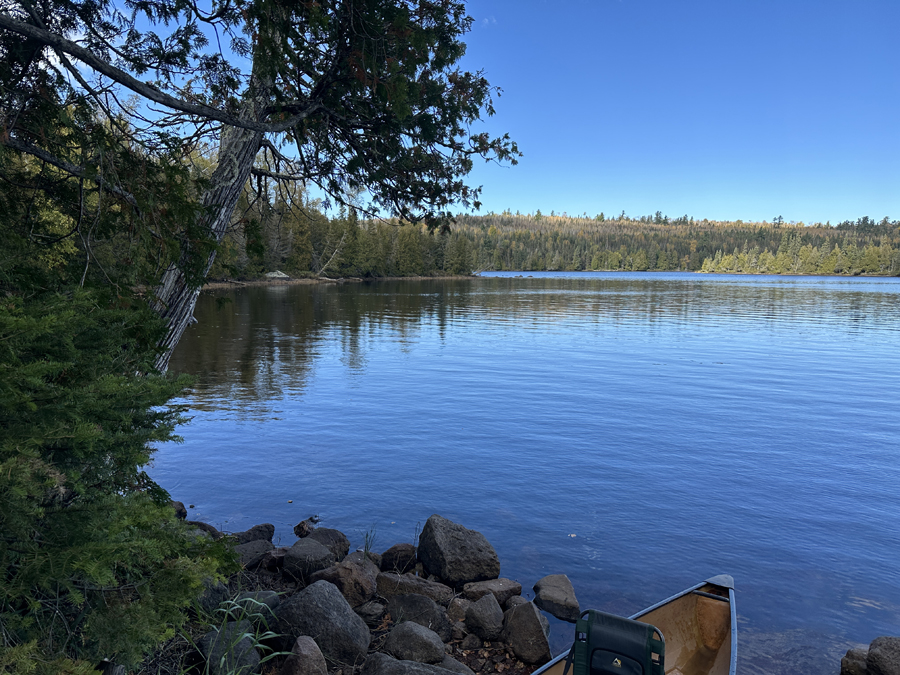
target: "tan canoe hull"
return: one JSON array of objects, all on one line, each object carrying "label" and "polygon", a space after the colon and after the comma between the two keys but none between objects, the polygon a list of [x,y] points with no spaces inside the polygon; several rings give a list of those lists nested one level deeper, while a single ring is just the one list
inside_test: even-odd
[{"label": "tan canoe hull", "polygon": [[[737,661],[736,616],[733,581],[729,575],[719,575],[686,590],[629,617],[656,626],[664,635],[666,646],[665,669],[666,675],[735,675]],[[533,675],[563,675],[567,651],[536,671]]]}]

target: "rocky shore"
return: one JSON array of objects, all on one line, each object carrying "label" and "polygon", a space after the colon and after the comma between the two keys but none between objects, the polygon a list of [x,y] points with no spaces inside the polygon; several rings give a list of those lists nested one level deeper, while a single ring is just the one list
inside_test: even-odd
[{"label": "rocky shore", "polygon": [[[482,534],[435,514],[427,520],[417,543],[399,543],[380,553],[370,550],[350,551],[349,539],[338,530],[319,526],[316,517],[301,522],[293,529],[297,539],[291,546],[277,547],[272,543],[275,527],[265,523],[240,533],[224,534],[205,523],[186,521],[197,528],[197,536],[229,537],[243,570],[225,584],[210,584],[197,603],[205,614],[222,616],[221,623],[168,656],[173,672],[194,672],[215,675],[433,675],[494,673],[528,675],[551,658],[547,614],[574,623],[581,610],[571,583],[564,574],[548,575],[533,584],[534,601],[524,598],[520,582],[500,577],[501,565],[495,550]],[[841,675],[900,675],[900,638],[881,637],[872,642],[868,650],[850,649],[840,664]],[[163,654],[143,672],[168,672]],[[184,506],[175,502],[176,513],[185,519]]]},{"label": "rocky shore", "polygon": [[[198,536],[229,537],[243,569],[242,584],[255,587],[236,594],[233,584],[211,584],[198,601],[205,613],[224,615],[223,622],[197,640],[195,651],[182,655],[182,667],[193,666],[212,675],[448,675],[448,671],[468,675],[485,672],[526,675],[550,659],[548,613],[566,621],[575,621],[580,609],[571,584],[564,574],[546,576],[534,585],[534,602],[523,597],[521,583],[500,577],[500,563],[496,551],[482,534],[434,514],[426,522],[417,544],[399,543],[380,553],[368,550],[351,551],[348,538],[338,530],[317,526],[317,518],[306,519],[294,528],[297,541],[287,548],[273,545],[274,525],[262,524],[243,532],[224,535],[205,523],[187,521],[197,527]],[[183,504],[175,503],[176,511],[184,518]]]}]

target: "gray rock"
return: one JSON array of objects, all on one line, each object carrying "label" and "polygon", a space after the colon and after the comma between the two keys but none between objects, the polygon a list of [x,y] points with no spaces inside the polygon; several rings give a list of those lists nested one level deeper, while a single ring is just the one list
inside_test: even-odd
[{"label": "gray rock", "polygon": [[462,675],[474,675],[473,671],[465,665],[448,655],[445,655],[443,660],[438,665],[443,668],[455,672],[459,673]]},{"label": "gray rock", "polygon": [[253,630],[249,621],[227,622],[218,630],[211,631],[202,637],[198,642],[198,648],[207,662],[210,675],[248,675],[256,671],[260,661],[260,657],[254,647],[253,641],[249,636]]},{"label": "gray rock", "polygon": [[183,502],[171,500],[170,504],[175,512],[176,518],[180,520],[186,520],[187,516],[187,510]]},{"label": "gray rock", "polygon": [[452,627],[446,611],[429,598],[418,594],[405,594],[391,597],[387,603],[386,610],[395,623],[406,622],[414,622],[436,632],[444,643],[451,639]]},{"label": "gray rock", "polygon": [[387,573],[382,572],[376,577],[377,594],[384,599],[389,599],[396,595],[409,594],[413,593],[423,595],[430,598],[438,604],[445,605],[451,600],[454,594],[452,589],[443,584],[427,580],[409,573],[405,574]]},{"label": "gray rock", "polygon": [[375,601],[371,601],[353,609],[364,621],[370,627],[374,627],[380,624],[385,611],[385,606]]},{"label": "gray rock", "polygon": [[342,562],[314,573],[310,577],[311,581],[325,580],[335,585],[344,596],[352,607],[360,606],[374,597],[377,588],[376,579],[379,572],[377,567],[370,561],[364,559],[361,563],[347,562]]},{"label": "gray rock", "polygon": [[200,521],[194,521],[184,520],[185,524],[194,528],[200,530],[214,539],[217,540],[223,536],[223,533],[207,523]]},{"label": "gray rock", "polygon": [[361,563],[365,560],[368,560],[380,569],[381,561],[381,555],[373,551],[364,552],[364,551],[357,550],[348,554],[341,562],[348,562]]},{"label": "gray rock", "polygon": [[404,660],[399,660],[383,653],[373,653],[368,656],[362,668],[360,675],[448,675],[448,671],[440,666]]},{"label": "gray rock", "polygon": [[285,661],[280,671],[280,675],[327,675],[327,664],[318,646],[310,636],[299,636],[295,641],[290,654]]},{"label": "gray rock", "polygon": [[464,637],[461,643],[460,648],[464,650],[472,650],[481,649],[483,646],[483,641],[477,635],[470,633]]},{"label": "gray rock", "polygon": [[395,626],[388,635],[383,649],[389,654],[401,660],[408,660],[434,664],[442,661],[445,654],[442,640],[435,632],[415,622],[406,621]]},{"label": "gray rock", "polygon": [[468,631],[463,621],[452,622],[451,635],[451,640],[457,641],[462,640],[468,635]]},{"label": "gray rock", "polygon": [[471,601],[463,598],[455,597],[449,602],[447,609],[448,618],[453,622],[465,620],[466,611],[472,603]]},{"label": "gray rock", "polygon": [[353,610],[335,586],[325,581],[317,581],[300,592],[281,602],[275,611],[276,617],[275,632],[291,636],[312,635],[324,656],[331,661],[352,665],[364,659],[370,642],[370,635],[365,623]]},{"label": "gray rock", "polygon": [[498,578],[500,569],[500,564],[495,550],[481,533],[471,530],[438,515],[434,514],[427,520],[420,537],[418,549],[418,558],[429,572],[438,576],[448,585],[459,587],[466,583]]},{"label": "gray rock", "polygon": [[308,538],[321,544],[330,550],[333,555],[335,560],[341,560],[348,555],[350,547],[349,541],[345,535],[336,529],[326,528],[317,528],[310,533]]},{"label": "gray rock", "polygon": [[204,585],[205,589],[198,598],[198,604],[201,610],[208,614],[212,614],[219,606],[223,602],[228,599],[229,595],[227,587],[223,584],[219,582],[215,582],[211,579],[204,579]]},{"label": "gray rock", "polygon": [[841,660],[841,666],[840,675],[868,675],[866,663],[867,657],[867,649],[861,649],[857,648],[848,650],[846,654]]},{"label": "gray rock", "polygon": [[245,531],[231,534],[230,536],[239,544],[245,544],[250,542],[259,540],[271,542],[273,538],[275,529],[273,524],[266,523],[255,526]]},{"label": "gray rock", "polygon": [[868,675],[900,675],[900,637],[878,637],[870,643],[866,660]]},{"label": "gray rock", "polygon": [[538,613],[538,617],[543,630],[549,641],[550,631],[551,627],[548,619],[543,613],[539,611]]},{"label": "gray rock", "polygon": [[522,661],[529,664],[543,664],[551,658],[547,632],[542,621],[540,612],[534,604],[529,602],[515,607],[509,610],[504,614],[503,628],[501,635],[501,639],[509,644],[516,656]]},{"label": "gray rock", "polygon": [[387,550],[382,554],[381,565],[381,571],[388,572],[396,572],[402,574],[414,570],[416,563],[416,547],[408,543],[398,543]]},{"label": "gray rock", "polygon": [[282,280],[290,279],[291,277],[279,270],[274,271],[266,273],[265,276],[270,279],[284,279]]},{"label": "gray rock", "polygon": [[310,538],[305,538],[298,541],[285,553],[283,563],[283,572],[285,576],[305,582],[316,572],[334,564],[335,558],[331,551],[320,543]]},{"label": "gray rock", "polygon": [[530,601],[520,595],[510,597],[504,605],[504,610],[508,610],[514,607],[519,605],[528,603]]},{"label": "gray rock", "polygon": [[312,516],[295,525],[293,529],[295,536],[302,538],[309,536],[315,529],[315,525],[319,522],[318,516]]},{"label": "gray rock", "polygon": [[239,563],[246,569],[251,569],[258,567],[268,552],[274,549],[273,545],[270,541],[262,540],[254,540],[247,543],[236,545],[233,550],[238,554]]},{"label": "gray rock", "polygon": [[547,575],[537,582],[533,588],[535,595],[534,604],[559,619],[573,623],[577,621],[580,615],[580,608],[572,584],[566,575],[561,574]]},{"label": "gray rock", "polygon": [[259,569],[272,573],[277,573],[283,570],[284,558],[289,549],[286,547],[279,547],[267,552],[259,563]]},{"label": "gray rock", "polygon": [[467,610],[465,621],[467,628],[473,633],[482,639],[488,641],[496,640],[500,635],[503,625],[503,612],[496,598],[492,593],[488,593],[476,602],[472,603]]},{"label": "gray rock", "polygon": [[463,593],[466,599],[476,601],[490,593],[495,596],[499,605],[503,606],[511,597],[520,595],[522,590],[521,584],[513,580],[502,578],[465,584],[463,588]]}]

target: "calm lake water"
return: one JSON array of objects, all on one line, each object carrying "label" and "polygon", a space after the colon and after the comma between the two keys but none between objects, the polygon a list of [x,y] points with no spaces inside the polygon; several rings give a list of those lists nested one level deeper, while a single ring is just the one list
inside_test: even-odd
[{"label": "calm lake water", "polygon": [[[251,287],[200,296],[196,324],[177,348],[171,367],[197,376],[189,402],[194,420],[181,430],[185,443],[161,447],[150,473],[177,499],[196,505],[191,516],[235,532],[264,521],[276,524],[276,538],[290,544],[293,524],[314,513],[361,545],[365,533],[374,533],[376,551],[413,538],[432,512],[483,532],[499,552],[503,575],[519,580],[527,590],[546,573],[567,573],[582,605],[628,614],[719,572],[735,576],[740,623],[739,654],[741,673],[837,673],[844,649],[900,629],[900,279],[872,278],[719,276],[671,273],[537,273],[522,278],[502,273],[469,280]],[[572,626],[556,622],[551,635],[555,653],[571,640]]]}]

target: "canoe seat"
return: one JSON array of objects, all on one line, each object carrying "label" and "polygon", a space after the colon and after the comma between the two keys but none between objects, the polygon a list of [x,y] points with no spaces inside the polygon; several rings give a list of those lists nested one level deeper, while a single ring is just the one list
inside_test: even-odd
[{"label": "canoe seat", "polygon": [[563,675],[567,675],[571,665],[574,675],[664,675],[665,640],[660,630],[652,625],[595,610],[586,610],[576,623],[576,637],[569,655]]}]

